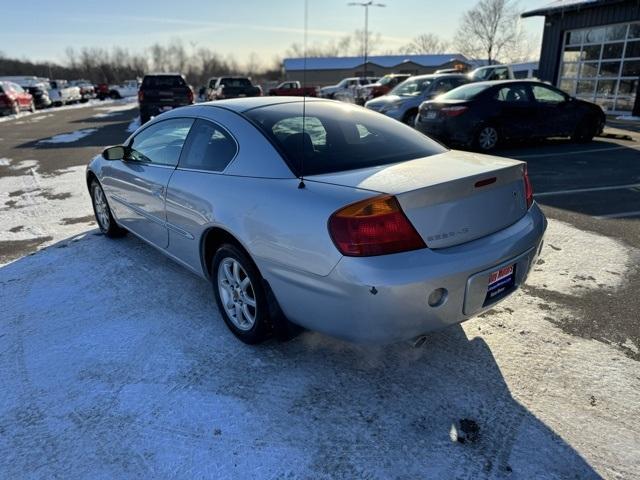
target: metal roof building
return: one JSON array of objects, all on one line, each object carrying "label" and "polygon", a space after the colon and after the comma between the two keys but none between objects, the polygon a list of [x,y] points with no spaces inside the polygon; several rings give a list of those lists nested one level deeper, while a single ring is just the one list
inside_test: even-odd
[{"label": "metal roof building", "polygon": [[[366,76],[380,76],[390,73],[399,73],[422,74],[431,73],[438,69],[453,68],[469,68],[473,63],[461,54],[434,54],[432,55],[397,55],[369,56],[366,67]],[[326,85],[335,83],[341,79],[348,77],[365,76],[365,70],[362,56],[355,57],[311,57],[306,59],[306,80],[308,84],[321,85]],[[286,58],[283,62],[286,80],[302,80],[305,63],[305,58]]]},{"label": "metal roof building", "polygon": [[640,0],[556,0],[544,7],[526,11],[522,17],[545,16],[545,22],[539,69],[539,77],[551,82],[572,95],[600,104],[607,113],[640,115]]}]

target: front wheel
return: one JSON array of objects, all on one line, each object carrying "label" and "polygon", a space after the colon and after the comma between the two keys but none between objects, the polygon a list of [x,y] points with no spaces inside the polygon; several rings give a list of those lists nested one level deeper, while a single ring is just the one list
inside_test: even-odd
[{"label": "front wheel", "polygon": [[114,238],[122,236],[127,232],[117,225],[109,207],[106,196],[100,184],[95,180],[93,180],[90,189],[93,207],[96,220],[100,229],[107,237]]},{"label": "front wheel", "polygon": [[225,244],[217,250],[212,260],[212,278],[216,302],[226,324],[235,336],[243,342],[249,344],[257,344],[267,339],[272,331],[272,326],[266,294],[260,273],[246,254],[233,244]]},{"label": "front wheel", "polygon": [[404,116],[403,121],[403,122],[409,126],[414,127],[415,127],[415,124],[417,116],[417,111],[410,111]]},{"label": "front wheel", "polygon": [[474,147],[478,150],[482,152],[488,152],[494,150],[498,144],[499,140],[499,135],[498,131],[494,126],[490,125],[486,125],[481,127],[476,134],[474,141]]}]

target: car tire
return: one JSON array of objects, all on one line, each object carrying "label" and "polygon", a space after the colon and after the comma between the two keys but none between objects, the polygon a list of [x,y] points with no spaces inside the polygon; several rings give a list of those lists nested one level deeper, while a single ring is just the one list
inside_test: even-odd
[{"label": "car tire", "polygon": [[418,113],[417,111],[408,111],[403,118],[403,123],[407,124],[408,126],[415,127],[415,124]]},{"label": "car tire", "polygon": [[574,132],[571,136],[571,141],[578,143],[588,143],[592,141],[597,132],[599,126],[596,120],[588,117],[579,122]]},{"label": "car tire", "polygon": [[486,124],[479,127],[474,137],[473,145],[474,149],[480,152],[489,152],[494,150],[500,142],[500,136],[497,128],[490,124]]},{"label": "car tire", "polygon": [[91,183],[90,189],[92,204],[97,223],[102,233],[109,238],[115,238],[120,237],[126,234],[126,230],[120,227],[116,222],[113,216],[108,203],[107,198],[101,186],[97,180],[93,180]]},{"label": "car tire", "polygon": [[263,279],[253,261],[239,248],[232,244],[223,244],[216,252],[212,260],[211,269],[211,276],[215,299],[221,314],[227,326],[238,339],[247,344],[259,344],[271,336],[273,329],[267,295],[263,283]]}]

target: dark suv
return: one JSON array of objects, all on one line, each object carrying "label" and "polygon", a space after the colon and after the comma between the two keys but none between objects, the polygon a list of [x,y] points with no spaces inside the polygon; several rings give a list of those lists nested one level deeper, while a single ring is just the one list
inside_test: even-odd
[{"label": "dark suv", "polygon": [[216,82],[212,97],[214,99],[224,99],[244,97],[262,96],[262,92],[261,87],[253,85],[249,77],[235,76],[219,77]]},{"label": "dark suv", "polygon": [[160,73],[162,74],[151,74],[145,75],[139,90],[138,95],[141,123],[147,122],[151,117],[156,116],[163,112],[182,106],[189,105],[194,103],[194,93],[191,87],[187,83],[184,77],[180,74]]}]

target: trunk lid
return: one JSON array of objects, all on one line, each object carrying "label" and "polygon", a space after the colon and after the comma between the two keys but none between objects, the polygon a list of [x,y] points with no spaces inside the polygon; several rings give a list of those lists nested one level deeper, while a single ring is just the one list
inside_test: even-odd
[{"label": "trunk lid", "polygon": [[523,178],[524,162],[497,157],[458,151],[449,152],[401,163],[357,170],[305,177],[309,180],[369,190],[396,196],[404,212],[428,246],[433,249],[450,247],[482,237],[503,229],[519,220],[527,212]]}]

